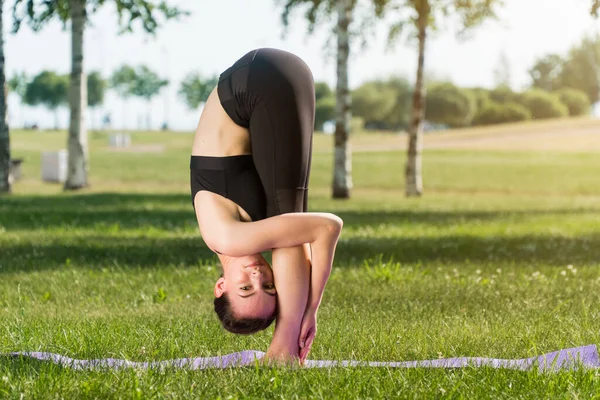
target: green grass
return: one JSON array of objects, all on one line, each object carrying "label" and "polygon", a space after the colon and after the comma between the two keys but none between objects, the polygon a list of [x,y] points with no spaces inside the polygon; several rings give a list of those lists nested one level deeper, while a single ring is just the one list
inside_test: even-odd
[{"label": "green grass", "polygon": [[[429,151],[424,158],[426,196],[420,200],[403,198],[402,152],[355,153],[353,199],[335,202],[329,198],[332,160],[330,138],[317,137],[311,179],[310,210],[336,212],[346,223],[319,317],[319,331],[310,358],[394,361],[462,356],[521,358],[579,345],[600,344],[600,273],[600,157],[596,154]],[[91,134],[91,189],[77,194],[63,194],[59,185],[39,183],[39,150],[64,148],[64,133],[13,133],[13,155],[25,157],[24,180],[15,186],[16,195],[0,199],[0,351],[49,351],[77,358],[117,357],[140,361],[225,354],[245,349],[266,350],[273,329],[247,338],[224,333],[211,311],[212,285],[218,275],[215,256],[204,245],[197,230],[187,186],[190,134],[134,133],[134,144],[163,144],[163,153],[117,153],[109,151],[105,135]],[[350,369],[308,370],[273,368],[191,371],[75,371],[37,361],[0,358],[0,398],[81,398],[440,398],[589,398],[597,395],[600,376],[597,371],[576,371],[547,374],[489,369],[439,370]]]}]

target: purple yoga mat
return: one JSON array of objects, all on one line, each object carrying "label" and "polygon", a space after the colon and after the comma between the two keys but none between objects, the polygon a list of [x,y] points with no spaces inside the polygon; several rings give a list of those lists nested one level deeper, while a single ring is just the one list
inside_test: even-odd
[{"label": "purple yoga mat", "polygon": [[[314,368],[349,367],[428,368],[442,368],[483,367],[502,368],[522,370],[528,370],[537,365],[540,372],[565,369],[573,369],[581,366],[585,368],[600,368],[599,356],[595,345],[585,346],[560,350],[535,357],[520,359],[504,359],[473,357],[463,357],[416,361],[389,362],[347,361],[315,360],[305,360],[305,367]],[[42,352],[14,352],[7,355],[16,358],[23,357],[49,361],[67,367],[75,369],[110,368],[116,369],[129,368],[167,368],[171,367],[192,369],[225,368],[253,365],[255,361],[261,359],[266,353],[258,351],[248,350],[221,356],[189,358],[149,362],[134,362],[126,360],[108,358],[104,359],[79,360],[52,353]]]}]

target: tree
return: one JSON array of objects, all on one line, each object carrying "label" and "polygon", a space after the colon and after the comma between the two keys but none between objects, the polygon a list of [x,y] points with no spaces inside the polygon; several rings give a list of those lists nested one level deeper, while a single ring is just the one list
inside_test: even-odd
[{"label": "tree", "polygon": [[148,104],[147,125],[147,129],[150,130],[151,126],[151,112],[150,103],[153,97],[157,95],[169,82],[168,80],[160,78],[157,74],[146,66],[139,66],[135,72],[135,79],[131,88],[131,94],[146,100]]},{"label": "tree", "polygon": [[89,107],[96,107],[103,104],[105,91],[107,84],[108,83],[104,80],[99,72],[94,71],[89,74],[87,78],[87,103]]},{"label": "tree", "polygon": [[510,61],[506,53],[503,50],[500,55],[498,64],[494,72],[494,77],[496,85],[499,86],[511,87],[511,70]]},{"label": "tree", "polygon": [[316,101],[318,101],[324,98],[333,97],[334,93],[326,82],[315,82],[315,97]]},{"label": "tree", "polygon": [[549,54],[537,60],[529,72],[532,82],[532,87],[534,87],[549,91],[557,90],[561,85],[561,80],[560,80],[565,62],[558,54]]},{"label": "tree", "polygon": [[409,127],[413,92],[413,88],[408,80],[402,77],[392,77],[383,83],[393,90],[395,94],[394,106],[389,114],[386,118],[385,122],[389,125],[390,129],[398,130],[400,129],[405,130]]},{"label": "tree", "polygon": [[92,109],[97,108],[103,104],[105,91],[107,84],[106,80],[104,80],[99,72],[95,71],[89,74],[87,78],[87,105]]},{"label": "tree", "polygon": [[353,91],[352,111],[354,115],[363,118],[366,128],[385,129],[393,129],[388,120],[393,111],[397,98],[396,90],[385,82],[381,81],[370,81],[363,84]]},{"label": "tree", "polygon": [[323,131],[325,122],[335,119],[336,115],[336,100],[334,96],[332,96],[320,98],[320,99],[316,101],[315,112],[315,130]]},{"label": "tree", "polygon": [[25,106],[25,95],[29,79],[25,72],[20,72],[14,74],[7,83],[9,91],[14,93],[18,96],[21,103],[21,119],[23,122],[23,113]]},{"label": "tree", "polygon": [[336,104],[335,113],[336,117],[334,161],[334,168],[332,184],[332,198],[349,198],[352,188],[351,153],[348,139],[351,122],[351,101],[348,83],[348,62],[350,47],[349,27],[352,21],[352,11],[358,0],[282,0],[283,4],[282,21],[285,28],[289,27],[289,17],[294,9],[305,8],[305,16],[309,24],[308,30],[311,35],[316,25],[321,22],[328,22],[332,17],[337,16],[337,24],[334,32],[337,40],[336,63],[337,80],[335,93],[336,97]]},{"label": "tree", "polygon": [[569,87],[574,89],[578,89],[586,93],[591,103],[595,103],[600,100],[600,35],[593,37],[587,37],[582,40],[580,44],[571,49],[562,70],[560,75],[561,87]]},{"label": "tree", "polygon": [[463,31],[478,25],[484,20],[495,16],[495,6],[502,3],[502,0],[375,0],[377,16],[382,16],[393,13],[397,22],[391,26],[389,33],[390,43],[396,39],[405,27],[412,27],[414,35],[418,41],[418,48],[417,69],[413,97],[412,115],[409,130],[409,139],[405,172],[406,178],[406,196],[422,196],[423,189],[421,169],[422,165],[421,155],[422,151],[422,125],[425,113],[425,91],[424,78],[426,41],[429,31],[439,25],[439,21],[444,17],[453,16],[460,20]]},{"label": "tree", "polygon": [[336,114],[335,110],[336,106],[336,100],[334,95],[328,84],[324,82],[315,82],[315,98],[316,102],[315,109],[315,130],[323,130],[323,126],[325,122],[335,119]]},{"label": "tree", "polygon": [[52,71],[43,71],[36,76],[32,80],[27,86],[25,93],[25,103],[32,106],[38,105],[42,105],[54,112],[55,120],[55,130],[59,129],[58,115],[57,111],[59,107],[67,103],[68,97],[69,77],[65,75],[58,75]]},{"label": "tree", "polygon": [[214,89],[218,82],[218,77],[214,76],[207,78],[202,77],[199,73],[189,73],[182,82],[178,93],[187,105],[189,109],[195,110],[203,103],[205,103],[213,89]]},{"label": "tree", "polygon": [[71,21],[71,69],[69,93],[70,119],[68,141],[68,159],[67,178],[64,186],[64,190],[74,190],[88,186],[88,159],[87,132],[85,124],[85,112],[87,104],[87,92],[86,76],[83,70],[84,60],[83,44],[85,27],[88,21],[88,16],[98,11],[101,7],[109,2],[115,4],[117,9],[121,32],[132,32],[134,23],[139,22],[147,33],[154,34],[160,25],[159,15],[163,16],[165,20],[177,18],[187,13],[173,7],[169,7],[165,0],[47,0],[40,2],[33,0],[15,0],[13,8],[13,32],[17,33],[23,21],[27,21],[34,31],[38,31],[51,20],[57,18],[66,26],[67,21]]},{"label": "tree", "polygon": [[6,84],[5,67],[3,23],[3,11],[4,1],[0,0],[0,86],[2,93],[0,96],[0,194],[11,193],[11,183],[9,178],[10,174],[11,162],[10,141],[9,128],[7,121],[7,95]]},{"label": "tree", "polygon": [[490,96],[490,92],[488,89],[477,87],[469,89],[473,95],[475,99],[476,106],[477,112],[478,112],[484,108],[485,106],[491,102]]},{"label": "tree", "polygon": [[123,120],[125,122],[128,115],[127,110],[127,103],[130,96],[132,96],[132,90],[136,77],[136,73],[133,67],[127,65],[123,65],[113,72],[108,82],[108,86],[117,93],[116,94],[124,100],[123,115],[124,115]]}]

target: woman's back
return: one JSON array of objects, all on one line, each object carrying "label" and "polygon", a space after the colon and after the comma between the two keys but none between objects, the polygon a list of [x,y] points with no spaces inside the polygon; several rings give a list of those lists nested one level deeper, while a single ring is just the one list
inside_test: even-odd
[{"label": "woman's back", "polygon": [[221,157],[241,155],[251,153],[249,130],[238,125],[230,118],[221,105],[216,88],[211,93],[206,103],[202,113],[197,127],[191,155]]}]

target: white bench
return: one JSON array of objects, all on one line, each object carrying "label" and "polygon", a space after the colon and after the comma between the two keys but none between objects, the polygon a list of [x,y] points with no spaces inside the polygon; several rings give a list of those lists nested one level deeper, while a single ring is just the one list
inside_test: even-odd
[{"label": "white bench", "polygon": [[109,145],[112,147],[121,148],[125,148],[130,146],[131,144],[131,137],[129,134],[119,133],[117,134],[111,135],[109,139]]},{"label": "white bench", "polygon": [[41,164],[42,180],[46,182],[56,182],[63,183],[66,181],[67,173],[67,166],[68,154],[66,150],[58,150],[60,151],[42,152],[42,160]]}]

